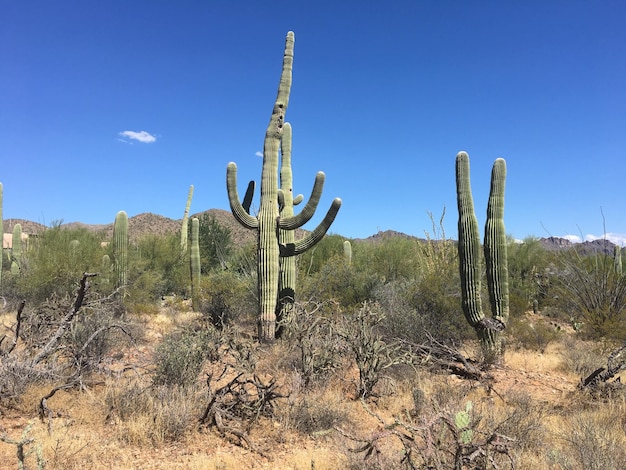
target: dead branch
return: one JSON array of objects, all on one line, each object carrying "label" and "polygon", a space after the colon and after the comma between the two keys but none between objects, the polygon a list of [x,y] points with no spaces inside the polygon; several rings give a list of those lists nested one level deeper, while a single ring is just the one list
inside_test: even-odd
[{"label": "dead branch", "polygon": [[13,340],[11,345],[8,350],[3,354],[6,355],[10,354],[15,348],[17,344],[19,337],[20,330],[22,321],[22,315],[23,311],[26,301],[22,300],[19,305],[17,310],[15,332]]},{"label": "dead branch", "polygon": [[84,272],[80,284],[73,306],[63,319],[56,332],[32,361],[31,366],[33,367],[46,358],[55,350],[58,342],[70,325],[73,319],[79,311],[83,303],[86,292],[89,286],[88,279],[97,276],[97,273],[90,273]]},{"label": "dead branch", "polygon": [[617,381],[609,382],[616,375],[621,371],[626,369],[626,343],[611,353],[607,359],[607,366],[598,368],[584,379],[583,378],[578,386],[578,390],[596,390],[607,384],[621,384],[618,377]]}]

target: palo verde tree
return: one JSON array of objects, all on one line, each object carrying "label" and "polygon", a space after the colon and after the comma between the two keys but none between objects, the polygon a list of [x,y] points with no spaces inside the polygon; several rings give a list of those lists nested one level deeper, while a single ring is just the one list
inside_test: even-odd
[{"label": "palo verde tree", "polygon": [[274,340],[276,332],[276,311],[278,299],[280,272],[280,257],[296,256],[315,245],[325,234],[332,223],[341,205],[341,200],[336,198],[321,223],[311,232],[301,240],[285,243],[281,243],[279,234],[281,230],[293,231],[308,222],[314,214],[321,197],[325,176],[323,172],[318,172],[309,201],[298,215],[283,217],[280,213],[280,200],[284,201],[284,194],[278,184],[279,147],[283,138],[285,123],[285,114],[288,106],[292,77],[294,41],[294,33],[290,31],[287,35],[281,77],[273,110],[266,133],[264,142],[259,211],[257,217],[250,215],[239,198],[237,190],[237,165],[231,161],[227,168],[227,187],[231,209],[236,220],[245,227],[257,231],[258,243],[257,269],[258,279],[258,332],[260,340]]}]

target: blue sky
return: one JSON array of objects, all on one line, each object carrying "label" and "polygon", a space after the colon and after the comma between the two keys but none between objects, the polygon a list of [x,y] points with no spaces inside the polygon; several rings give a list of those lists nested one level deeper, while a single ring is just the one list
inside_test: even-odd
[{"label": "blue sky", "polygon": [[191,212],[215,208],[228,209],[225,178],[227,163],[237,162],[241,194],[247,181],[260,179],[262,142],[277,90],[286,32],[293,29],[296,38],[292,93],[286,119],[293,125],[294,190],[308,197],[317,170],[327,173],[322,201],[310,228],[319,222],[334,197],[341,197],[344,203],[330,232],[356,238],[391,229],[419,236],[432,229],[429,212],[438,220],[445,206],[445,235],[456,238],[455,154],[463,149],[469,153],[478,223],[484,223],[491,166],[496,157],[506,158],[508,169],[505,215],[507,232],[519,239],[528,236],[603,236],[604,226],[614,241],[626,242],[624,191],[626,131],[626,3],[619,1],[455,1],[451,0],[271,2],[255,1],[15,1],[1,0],[0,9],[0,180],[4,185],[4,218],[23,218],[49,224],[55,220],[110,223],[120,209],[132,216],[148,211],[179,220],[183,215],[189,184],[196,185]]}]

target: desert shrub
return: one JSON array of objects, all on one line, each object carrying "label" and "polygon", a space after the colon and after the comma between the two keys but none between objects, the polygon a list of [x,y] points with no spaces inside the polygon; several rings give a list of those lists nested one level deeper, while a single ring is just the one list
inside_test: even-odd
[{"label": "desert shrub", "polygon": [[550,253],[545,250],[538,239],[533,237],[529,237],[520,242],[509,239],[507,250],[507,262],[509,274],[509,308],[512,316],[519,316],[531,308],[535,299],[542,307],[548,305],[551,297],[552,283],[549,267],[554,258]]},{"label": "desert shrub", "polygon": [[601,253],[588,255],[579,252],[575,249],[571,249],[559,256],[558,277],[558,293],[564,309],[570,312],[574,319],[583,324],[583,332],[587,337],[594,338],[606,337],[606,338],[622,340],[626,338],[626,273],[616,270],[613,257]]},{"label": "desert shrub", "polygon": [[165,385],[179,385],[183,387],[190,386],[196,382],[208,356],[215,345],[216,334],[214,330],[204,329],[188,329],[168,334],[157,347],[155,354],[156,369],[154,373],[153,382],[156,386]]},{"label": "desert shrub", "polygon": [[381,325],[386,317],[377,304],[364,303],[354,314],[342,317],[337,326],[337,334],[346,344],[356,364],[359,374],[359,380],[356,384],[356,398],[369,398],[375,394],[375,387],[383,378],[386,371],[391,368],[403,364],[411,364],[414,359],[412,354],[404,350],[401,342],[391,340],[385,340],[381,332]]},{"label": "desert shrub", "polygon": [[610,347],[603,347],[602,343],[593,343],[589,341],[584,341],[579,338],[563,337],[564,350],[561,367],[564,372],[573,373],[582,378],[586,377],[599,368],[606,365],[606,359],[610,351]]},{"label": "desert shrub", "polygon": [[201,270],[202,274],[206,274],[215,269],[223,269],[230,266],[230,258],[233,251],[231,231],[218,222],[215,215],[205,212],[199,216],[199,241],[201,265]]},{"label": "desert shrub", "polygon": [[157,302],[164,296],[173,294],[184,295],[188,292],[190,283],[189,260],[180,250],[180,238],[175,235],[159,235],[149,234],[138,240],[134,246],[129,248],[129,263],[128,286],[125,290],[125,301],[131,305],[136,304],[148,304]]},{"label": "desert shrub", "polygon": [[131,381],[121,379],[110,384],[107,388],[104,401],[108,420],[117,421],[122,438],[130,444],[149,445],[157,445],[165,442],[178,441],[196,429],[198,419],[202,411],[202,399],[205,393],[200,387],[182,387],[175,385],[148,386],[135,380]]},{"label": "desert shrub", "polygon": [[576,413],[567,419],[567,424],[559,435],[564,444],[563,452],[552,453],[551,460],[562,468],[568,470],[582,468],[592,470],[597,470],[626,468],[626,441],[621,419],[616,419],[617,415],[607,410],[601,412],[595,411],[585,411]]},{"label": "desert shrub", "polygon": [[217,328],[221,328],[232,323],[239,324],[244,324],[254,320],[257,311],[256,300],[256,284],[254,278],[242,275],[230,270],[218,271],[216,270],[202,277],[200,285],[200,310],[206,320]]},{"label": "desert shrub", "polygon": [[386,313],[385,326],[390,336],[416,343],[421,343],[432,337],[443,343],[455,342],[472,337],[472,331],[466,321],[461,308],[459,275],[456,248],[452,241],[444,240],[426,240],[418,244],[418,276],[408,279],[400,279],[385,284],[377,289],[375,298]]},{"label": "desert shrub", "polygon": [[299,395],[295,400],[291,400],[287,409],[285,419],[287,427],[303,434],[314,435],[332,430],[336,426],[341,425],[345,425],[349,417],[346,409],[342,407],[339,399],[330,399],[327,394],[316,392],[311,394]]},{"label": "desert shrub", "polygon": [[297,298],[322,302],[328,300],[336,300],[343,308],[352,309],[356,308],[364,302],[372,299],[374,291],[379,282],[379,276],[373,272],[359,269],[355,266],[346,264],[342,256],[337,256],[328,260],[326,264],[316,273],[301,280],[301,287],[297,293]]},{"label": "desert shrub", "polygon": [[514,346],[543,353],[548,345],[552,342],[558,340],[562,335],[560,326],[547,322],[540,321],[536,323],[514,315],[510,316],[506,331],[507,343]]},{"label": "desert shrub", "polygon": [[336,331],[336,318],[337,312],[336,305],[331,302],[320,303],[308,302],[295,302],[293,314],[285,323],[285,338],[297,353],[294,361],[291,365],[298,373],[305,387],[329,376],[338,369],[342,362],[342,357],[345,347]]},{"label": "desert shrub", "polygon": [[313,247],[298,257],[297,263],[299,275],[302,278],[316,274],[325,266],[328,261],[343,254],[343,241],[346,239],[338,235],[328,234]]},{"label": "desert shrub", "polygon": [[[59,225],[55,225],[30,240],[27,249],[23,255],[25,260],[24,267],[17,276],[15,294],[21,299],[26,299],[30,305],[35,305],[54,295],[61,297],[72,295],[76,289],[77,283],[84,272],[99,272],[105,251],[101,246],[102,236],[86,229],[75,229],[63,228]],[[106,287],[96,280],[93,284],[95,289],[107,293]]]}]

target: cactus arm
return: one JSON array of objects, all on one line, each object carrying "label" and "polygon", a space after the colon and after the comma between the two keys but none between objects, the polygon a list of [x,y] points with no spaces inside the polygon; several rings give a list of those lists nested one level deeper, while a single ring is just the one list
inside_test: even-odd
[{"label": "cactus arm", "polygon": [[308,233],[303,239],[297,241],[292,244],[285,245],[281,245],[280,250],[281,256],[285,257],[290,256],[295,256],[303,253],[314,246],[316,244],[322,239],[332,224],[341,206],[342,202],[340,198],[335,198],[332,203],[326,215],[322,221],[313,231]]},{"label": "cactus arm", "polygon": [[289,217],[281,217],[279,224],[280,228],[287,230],[294,230],[302,226],[312,218],[316,210],[321,197],[325,178],[325,173],[321,171],[317,173],[312,191],[309,199],[299,214]]},{"label": "cactus arm", "polygon": [[242,205],[242,206],[247,213],[250,214],[250,209],[252,201],[254,195],[255,185],[255,181],[251,180],[248,184]]},{"label": "cactus arm", "polygon": [[303,201],[304,197],[302,194],[298,194],[293,200],[293,205],[298,205]]},{"label": "cactus arm", "polygon": [[456,159],[456,172],[457,202],[459,215],[458,226],[458,247],[460,276],[461,280],[462,308],[468,322],[473,328],[477,327],[484,317],[480,298],[481,282],[480,242],[477,219],[475,215],[470,183],[469,162],[469,155],[464,152],[458,152]]},{"label": "cactus arm", "polygon": [[504,159],[499,158],[494,163],[492,170],[490,191],[485,229],[484,247],[487,275],[488,289],[492,316],[506,324],[508,319],[509,311],[508,269],[507,256],[507,244],[504,220],[504,199],[506,172],[506,164]]},{"label": "cactus arm", "polygon": [[237,190],[237,165],[233,162],[229,162],[227,169],[227,188],[230,207],[234,217],[240,224],[249,229],[254,229],[258,228],[258,220],[254,217],[250,215],[246,209],[240,202]]}]

